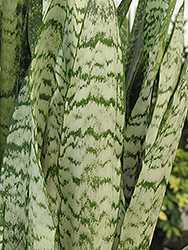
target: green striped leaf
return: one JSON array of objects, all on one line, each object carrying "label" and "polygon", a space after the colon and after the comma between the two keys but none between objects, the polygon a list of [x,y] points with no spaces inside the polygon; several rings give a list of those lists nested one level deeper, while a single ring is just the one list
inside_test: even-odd
[{"label": "green striped leaf", "polygon": [[123,25],[124,19],[125,19],[131,3],[133,1],[131,0],[122,0],[117,9],[118,18],[120,27],[121,27],[122,23]]},{"label": "green striped leaf", "polygon": [[121,245],[119,249],[127,250],[136,249],[143,249],[148,250],[150,244],[156,223],[168,181],[172,165],[174,160],[185,118],[187,113],[188,99],[188,59],[187,57],[180,79],[179,84],[163,117],[163,121],[155,141],[148,152],[144,157],[143,162],[143,166],[130,203],[125,215],[125,221],[121,237]]},{"label": "green striped leaf", "polygon": [[[124,220],[124,216],[132,195],[137,180],[142,166],[142,161],[144,149],[144,143],[147,129],[148,125],[148,121],[153,83],[159,69],[159,64],[163,57],[157,57],[158,54],[162,55],[165,50],[164,45],[167,38],[167,33],[172,12],[175,6],[175,1],[172,1],[166,18],[162,29],[158,27],[158,31],[156,29],[155,39],[156,37],[156,42],[153,41],[153,46],[150,50],[150,43],[145,38],[153,34],[148,24],[149,20],[145,21],[144,28],[144,45],[143,49],[144,53],[140,56],[138,53],[137,62],[137,70],[139,66],[139,64],[142,65],[142,59],[145,64],[144,71],[145,69],[145,75],[139,95],[138,99],[134,107],[126,125],[125,134],[125,138],[123,155],[122,159],[123,163],[122,170],[122,191],[119,216],[119,220],[117,228],[116,236],[113,247],[113,250],[117,249],[118,244],[121,232],[121,226],[128,222]],[[152,3],[148,1],[145,11],[146,15],[152,15],[150,5],[152,6],[154,14],[155,12],[155,5]],[[139,14],[139,9],[138,10],[137,18],[138,22],[142,22],[142,18],[143,10],[141,9],[142,14]],[[132,92],[132,96],[135,92],[134,87],[137,87],[132,85],[128,92]],[[158,13],[158,22],[160,22],[162,17],[160,10]],[[149,59],[144,60],[144,56],[146,56],[149,49],[150,51],[149,55]],[[164,11],[167,6],[165,2],[163,3]],[[143,2],[138,4],[140,9],[143,3]],[[156,21],[156,26],[160,26],[159,25]],[[138,36],[138,40],[142,38]],[[159,6],[157,1],[156,6]],[[162,6],[160,6],[162,11],[163,11]],[[134,27],[137,27],[136,23]],[[157,31],[159,33],[157,37]]]},{"label": "green striped leaf", "polygon": [[[172,1],[166,18],[163,26],[157,37],[157,30],[155,36],[155,41],[153,41],[152,48],[150,42],[144,40],[144,47],[145,55],[147,54],[146,51],[150,49],[149,55],[149,59],[145,60],[145,70],[146,74],[141,88],[138,99],[133,109],[130,117],[127,123],[125,134],[125,138],[123,158],[123,186],[125,198],[128,207],[130,198],[140,171],[141,166],[140,164],[142,160],[144,147],[144,143],[147,129],[148,125],[148,121],[153,83],[159,69],[159,66],[165,49],[164,45],[167,39],[167,33],[171,16],[175,5],[175,1]],[[153,34],[153,30],[151,31],[149,25],[145,23],[149,28],[144,31],[146,39],[148,37],[150,32]],[[146,13],[152,11],[150,7],[148,2],[146,8]],[[154,14],[155,12],[155,5],[152,3],[150,3],[153,9]],[[164,0],[164,9],[168,7],[167,6]],[[156,1],[156,6],[159,6],[158,1]],[[161,5],[159,8],[163,10]],[[161,11],[158,17],[160,18]]]},{"label": "green striped leaf", "polygon": [[[125,215],[124,224],[122,231],[120,249],[148,249],[151,241],[158,215],[160,209],[173,162],[184,122],[187,110],[187,80],[188,62],[185,63],[179,83],[176,91],[171,91],[167,88],[167,84],[173,88],[173,85],[176,85],[178,76],[174,78],[175,82],[169,80],[164,74],[164,68],[167,64],[167,57],[169,53],[177,58],[177,53],[180,52],[179,59],[176,60],[177,65],[179,62],[181,66],[173,65],[170,74],[170,66],[168,67],[169,71],[166,71],[165,73],[172,75],[174,68],[181,67],[182,46],[172,47],[174,43],[175,39],[183,37],[183,12],[181,12],[177,21],[176,27],[170,44],[165,54],[160,72],[164,76],[163,80],[163,87],[161,87],[159,82],[159,93],[158,100],[155,107],[154,115],[158,112],[158,116],[163,116],[156,128],[154,142],[152,136],[151,138],[147,135],[148,140],[151,140],[153,143],[148,151],[145,151],[145,155],[142,164],[142,169],[128,208]],[[168,90],[168,96],[167,101],[169,100],[167,109],[165,106],[161,105],[161,110],[157,104],[162,100],[163,91],[161,94],[161,88]],[[156,123],[156,118],[154,117],[150,126],[153,126],[152,122]],[[135,234],[139,227],[141,233],[137,235]],[[138,206],[134,207],[136,203]],[[150,127],[148,131],[150,132]]]},{"label": "green striped leaf", "polygon": [[59,160],[59,170],[58,175],[60,184],[62,201],[61,202],[59,218],[60,244],[62,249],[70,249],[74,248],[83,249],[111,249],[115,232],[117,222],[120,198],[121,180],[121,168],[120,157],[122,152],[124,132],[125,115],[124,104],[124,78],[121,45],[118,26],[118,22],[113,1],[100,0],[90,0],[87,9],[80,37],[71,80],[66,99],[63,128],[62,133]]},{"label": "green striped leaf", "polygon": [[28,36],[30,48],[32,55],[34,52],[35,44],[41,24],[42,24],[42,0],[37,0],[39,1],[33,0],[29,0],[28,3]]},{"label": "green striped leaf", "polygon": [[34,122],[32,117],[28,86],[28,76],[27,76],[21,89],[19,94],[17,103],[12,117],[2,166],[0,176],[0,223],[0,243],[1,249],[14,249],[23,250],[21,249],[49,250],[54,249],[54,236],[55,232],[53,223],[50,214],[45,193],[43,176],[40,164],[37,160],[34,145]]},{"label": "green striped leaf", "polygon": [[[138,95],[143,79],[143,45],[143,32],[144,18],[146,5],[146,1],[140,0],[138,4],[137,9],[135,16],[133,27],[131,31],[129,42],[127,48],[124,59],[125,76],[126,96],[126,120],[128,120],[130,116],[132,110],[135,104],[138,97]],[[121,29],[122,31],[122,26]]]},{"label": "green striped leaf", "polygon": [[30,86],[30,96],[32,108],[33,115],[36,126],[35,135],[35,146],[36,152],[39,152],[39,159],[43,142],[43,136],[50,104],[53,94],[57,87],[57,83],[55,77],[55,72],[54,70],[56,62],[56,58],[60,49],[62,42],[62,35],[66,14],[66,1],[58,0],[53,0],[50,6],[45,18],[39,35],[36,43],[34,55],[31,64],[30,78],[29,82]]},{"label": "green striped leaf", "polygon": [[166,53],[165,54],[161,64],[160,69],[158,89],[157,97],[153,114],[151,122],[147,132],[145,148],[146,152],[150,149],[153,144],[155,140],[164,114],[168,106],[170,98],[174,91],[179,79],[180,69],[181,71],[184,46],[183,22],[183,7],[175,24],[175,29]]},{"label": "green striped leaf", "polygon": [[45,187],[46,187],[50,210],[52,215],[53,221],[56,227],[56,244],[55,249],[60,249],[59,240],[59,230],[58,232],[59,216],[58,211],[60,206],[61,198],[61,194],[59,189],[58,168],[59,168],[58,163],[59,151],[62,131],[63,123],[64,111],[65,97],[67,92],[67,88],[69,83],[67,74],[66,69],[65,59],[62,50],[60,50],[55,68],[56,76],[58,87],[54,93],[50,106],[50,108],[47,119],[46,127],[44,135],[44,142],[42,150],[41,164],[42,166],[45,179]]},{"label": "green striped leaf", "polygon": [[67,67],[68,72],[70,77],[71,77],[74,62],[78,45],[78,41],[80,36],[80,33],[82,28],[86,10],[88,2],[90,2],[87,0],[68,0],[67,3],[67,16],[65,26],[63,41],[63,50],[65,55]]},{"label": "green striped leaf", "polygon": [[25,18],[26,13],[27,1],[25,0],[16,0],[14,1],[8,0],[3,2],[2,11],[2,15],[1,46],[0,71],[0,130],[1,139],[0,140],[0,165],[1,165],[4,149],[4,147],[8,131],[10,121],[13,111],[18,93],[19,88],[24,78],[26,70],[28,66],[28,61],[25,55],[28,51],[22,45],[24,39],[26,45],[25,23],[26,19]]}]

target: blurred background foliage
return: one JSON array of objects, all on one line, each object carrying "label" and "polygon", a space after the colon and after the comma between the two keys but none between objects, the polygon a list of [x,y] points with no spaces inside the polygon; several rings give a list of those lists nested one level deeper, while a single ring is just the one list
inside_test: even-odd
[{"label": "blurred background foliage", "polygon": [[183,237],[183,227],[182,214],[185,213],[188,217],[188,116],[187,118],[184,127],[180,143],[176,155],[175,162],[174,162],[168,185],[159,216],[152,244],[150,250],[162,250],[164,246],[168,246],[171,240],[177,245],[179,245],[180,249],[185,245]]}]

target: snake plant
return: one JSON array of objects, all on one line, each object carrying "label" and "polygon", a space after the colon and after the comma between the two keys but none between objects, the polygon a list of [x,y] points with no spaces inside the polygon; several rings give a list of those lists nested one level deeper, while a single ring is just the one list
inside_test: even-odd
[{"label": "snake plant", "polygon": [[0,0],[1,12],[0,98],[0,249],[37,250],[77,250],[81,249],[102,250],[145,250],[149,249],[155,227],[186,115],[188,104],[188,60],[184,48],[184,4],[180,9],[176,18],[172,32],[168,35],[169,26],[176,2],[175,0],[139,0],[134,22],[131,32],[128,25],[127,14],[131,1],[123,0],[117,8],[112,0]]}]

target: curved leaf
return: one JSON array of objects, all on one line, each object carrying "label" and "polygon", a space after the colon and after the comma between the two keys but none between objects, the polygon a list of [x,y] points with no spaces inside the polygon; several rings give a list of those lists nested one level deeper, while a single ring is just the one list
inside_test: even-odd
[{"label": "curved leaf", "polygon": [[117,9],[117,10],[118,17],[120,28],[123,23],[129,9],[130,5],[132,1],[133,0],[122,0]]},{"label": "curved leaf", "polygon": [[[187,111],[188,99],[188,61],[187,59],[183,68],[178,86],[171,100],[165,113],[159,130],[155,140],[149,151],[145,155],[142,164],[143,164],[141,172],[139,177],[129,206],[126,212],[125,217],[124,226],[122,230],[120,249],[149,249],[150,244],[164,195],[168,181],[171,169],[175,156]],[[138,235],[138,227],[140,232]]]},{"label": "curved leaf", "polygon": [[27,45],[26,39],[25,28],[27,0],[16,0],[14,1],[8,0],[3,2],[2,10],[2,19],[1,42],[0,75],[0,133],[1,137],[0,142],[0,166],[2,160],[4,149],[6,139],[8,131],[10,121],[14,108],[19,89],[25,75],[26,69],[28,65],[28,61],[26,57],[28,51],[22,46],[24,41]]},{"label": "curved leaf", "polygon": [[9,131],[0,177],[0,209],[1,224],[0,226],[2,235],[1,236],[3,249],[16,249],[20,250],[27,249],[44,250],[53,249],[54,245],[54,236],[55,232],[53,223],[49,211],[45,193],[43,176],[40,164],[37,160],[33,144],[34,140],[33,138],[34,124],[31,111],[28,86],[28,76],[27,76],[21,89],[19,94],[18,99],[11,121],[11,125]]},{"label": "curved leaf", "polygon": [[42,0],[37,0],[39,1],[33,0],[29,0],[28,3],[28,37],[30,48],[32,55],[34,52],[35,44],[40,28],[40,27],[42,23]]},{"label": "curved leaf", "polygon": [[167,108],[170,98],[172,95],[178,82],[179,78],[180,71],[182,66],[182,62],[184,46],[183,22],[183,8],[182,8],[177,20],[175,24],[175,29],[169,45],[167,50],[161,63],[160,69],[159,82],[157,97],[153,114],[151,122],[147,132],[146,139],[145,149],[146,153],[152,145],[156,138],[160,124],[162,120],[164,114]]},{"label": "curved leaf", "polygon": [[50,6],[45,18],[38,38],[36,44],[33,59],[31,63],[30,78],[29,82],[30,86],[30,96],[32,108],[33,115],[36,126],[35,133],[35,148],[38,153],[40,159],[41,150],[43,142],[43,138],[45,126],[51,100],[53,94],[57,87],[57,83],[55,78],[55,74],[54,70],[56,62],[56,58],[60,49],[62,42],[62,35],[66,14],[66,0],[53,0]]},{"label": "curved leaf", "polygon": [[58,171],[59,166],[58,165],[58,161],[60,144],[63,124],[65,99],[67,92],[67,88],[69,83],[67,74],[66,69],[65,59],[62,50],[60,50],[57,60],[57,63],[55,69],[56,73],[56,77],[58,85],[58,89],[54,93],[50,106],[50,108],[47,119],[46,127],[44,135],[44,142],[42,150],[41,164],[42,166],[45,179],[45,187],[46,187],[50,210],[52,215],[53,221],[56,227],[56,245],[55,249],[60,249],[59,238],[59,233],[58,229],[59,219],[59,214],[56,212],[59,210],[61,199],[61,195],[59,186]]}]

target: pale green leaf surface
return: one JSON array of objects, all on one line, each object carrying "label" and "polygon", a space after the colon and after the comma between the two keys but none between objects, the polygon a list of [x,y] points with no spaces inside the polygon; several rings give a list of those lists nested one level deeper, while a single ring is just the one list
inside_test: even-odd
[{"label": "pale green leaf surface", "polygon": [[124,225],[122,229],[121,242],[119,249],[128,250],[132,249],[137,250],[143,249],[145,250],[149,249],[150,244],[155,227],[161,205],[168,181],[171,169],[175,156],[187,111],[188,101],[188,59],[186,59],[182,72],[179,84],[167,109],[163,118],[163,124],[150,150],[144,157],[142,169],[139,177],[129,206],[126,212],[125,217]]},{"label": "pale green leaf surface", "polygon": [[[147,41],[144,42],[144,51],[151,49],[148,58],[145,62],[145,76],[139,95],[138,99],[133,109],[130,117],[127,124],[125,132],[125,139],[123,157],[123,184],[125,199],[127,204],[125,205],[127,206],[135,185],[135,183],[139,174],[141,166],[141,162],[143,154],[144,146],[143,144],[145,139],[148,124],[148,120],[150,105],[153,83],[159,69],[159,65],[163,57],[157,57],[158,54],[162,55],[164,53],[165,49],[163,45],[167,38],[167,33],[171,15],[174,8],[175,2],[174,0],[174,4],[170,5],[168,14],[163,27],[162,27],[161,31],[157,36],[157,29],[155,35],[155,42],[152,37],[153,46]],[[150,30],[149,23],[150,22],[154,23],[152,18],[151,20],[147,20],[148,24],[144,24],[149,28],[144,30],[144,37],[148,37],[149,35],[153,36],[153,30]],[[155,12],[155,6],[151,0],[150,5],[148,0],[146,8],[146,13],[148,12]],[[160,6],[160,10],[163,11],[163,7],[167,9],[167,4],[163,0],[164,4]],[[160,23],[161,12],[159,12],[159,16],[155,18],[158,19]],[[156,5],[158,6],[158,1],[156,1]],[[151,13],[148,15],[152,15]],[[159,33],[159,27],[158,30]]]},{"label": "pale green leaf surface", "polygon": [[145,149],[146,153],[152,145],[156,138],[161,121],[166,110],[171,96],[174,90],[179,79],[180,70],[181,70],[183,54],[184,45],[183,22],[184,24],[183,8],[182,8],[177,20],[175,24],[175,29],[170,43],[167,50],[161,63],[160,69],[159,82],[157,97],[153,114],[151,122],[147,132],[146,139]]},{"label": "pale green leaf surface", "polygon": [[66,15],[66,0],[53,0],[44,19],[42,27],[36,43],[34,55],[33,59],[31,63],[31,71],[29,83],[30,85],[30,96],[32,108],[33,115],[36,126],[35,133],[35,147],[40,159],[41,150],[43,142],[43,136],[50,104],[53,94],[57,87],[57,83],[55,78],[55,74],[54,70],[58,53],[62,44],[62,34],[64,26]]},{"label": "pale green leaf surface", "polygon": [[59,162],[59,170],[58,174],[60,183],[62,200],[59,226],[61,246],[68,250],[74,247],[76,249],[102,249],[107,250],[111,249],[115,233],[117,222],[120,198],[121,180],[121,167],[120,158],[122,151],[124,134],[125,112],[124,107],[125,103],[124,96],[124,76],[120,37],[114,2],[110,0],[90,0],[88,6],[84,21],[74,65],[73,73],[67,94],[65,106],[64,120],[62,133]]},{"label": "pale green leaf surface", "polygon": [[[50,106],[50,108],[47,119],[46,127],[44,135],[44,142],[42,150],[41,164],[42,166],[45,179],[45,187],[46,187],[49,204],[49,206],[55,226],[58,228],[59,220],[59,216],[58,211],[60,207],[60,203],[61,199],[60,195],[58,175],[58,161],[60,144],[63,124],[64,112],[65,97],[67,92],[68,83],[68,77],[66,72],[66,68],[65,59],[61,49],[57,58],[57,62],[55,68],[55,73],[58,85],[58,87],[54,93]],[[56,244],[55,249],[59,249],[59,233],[57,229],[56,234]]]},{"label": "pale green leaf surface", "polygon": [[[150,105],[153,83],[159,69],[159,65],[162,57],[156,56],[160,53],[161,56],[164,53],[165,49],[163,45],[167,38],[167,33],[171,15],[173,10],[175,6],[175,0],[170,6],[164,1],[161,5],[158,12],[156,12],[156,8],[159,4],[156,0],[156,7],[153,1],[148,1],[146,8],[146,16],[152,16],[148,18],[144,25],[144,53],[145,57],[148,53],[147,50],[150,50],[149,56],[145,61],[145,76],[139,95],[138,99],[133,109],[128,121],[126,125],[123,157],[122,178],[123,190],[125,199],[120,202],[125,205],[125,207],[121,206],[122,212],[120,210],[120,214],[124,215],[125,211],[128,206],[138,178],[142,166],[142,161],[144,150],[144,143],[147,129],[148,125],[148,120]],[[156,20],[155,25],[157,26],[161,25],[161,21],[164,9],[168,9],[168,5],[169,7],[167,17],[161,29],[159,26],[155,32],[155,41],[153,40],[153,30],[150,30],[149,23],[153,24],[152,11],[156,16]],[[153,43],[151,48],[150,40],[149,43],[145,38],[150,37]],[[121,235],[117,233],[116,242],[117,247],[118,239]],[[125,228],[124,224],[128,222],[124,220],[123,225]],[[123,218],[119,221],[122,223]],[[117,249],[114,245],[114,250]],[[160,24],[156,23],[159,22]]]},{"label": "pale green leaf surface", "polygon": [[67,68],[70,77],[71,77],[74,61],[75,60],[76,52],[78,48],[78,43],[83,24],[83,23],[85,16],[86,10],[89,0],[68,0],[67,3],[67,16],[65,24],[64,34],[63,41],[63,49],[66,60]]},{"label": "pale green leaf surface", "polygon": [[33,138],[34,124],[31,111],[28,86],[28,76],[27,76],[21,89],[18,98],[12,118],[6,145],[0,176],[0,215],[1,221],[0,230],[3,234],[1,236],[1,247],[6,250],[15,249],[21,250],[25,249],[36,250],[49,250],[53,249],[55,232],[53,223],[50,214],[45,193],[43,176],[40,164],[37,162],[36,155],[33,145]]},{"label": "pale green leaf surface", "polygon": [[20,82],[22,82],[20,74],[21,67],[20,62],[21,56],[23,56],[25,52],[21,46],[23,38],[24,30],[25,16],[26,0],[16,0],[14,1],[8,0],[3,2],[2,11],[2,15],[1,46],[0,71],[0,127],[0,133],[1,137],[0,142],[0,165],[1,165],[5,143],[8,131],[10,121],[15,104],[16,99],[18,94],[18,90]]}]

